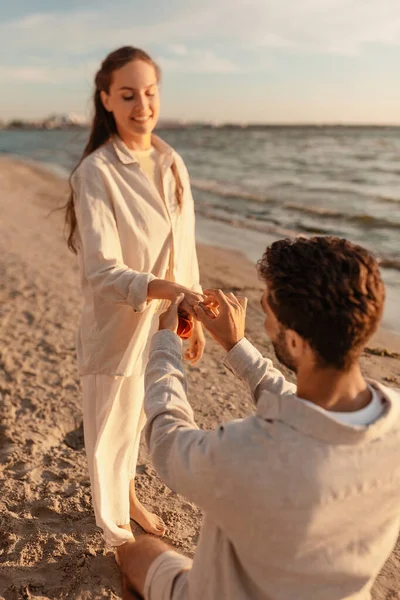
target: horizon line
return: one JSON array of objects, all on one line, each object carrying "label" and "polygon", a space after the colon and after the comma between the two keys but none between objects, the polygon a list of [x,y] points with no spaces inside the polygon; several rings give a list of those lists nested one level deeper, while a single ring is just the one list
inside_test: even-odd
[{"label": "horizon line", "polygon": [[[400,127],[400,122],[385,122],[367,121],[363,122],[345,121],[247,121],[219,121],[214,119],[206,120],[198,119],[167,118],[160,119],[155,128],[165,125],[172,125],[181,127],[198,125],[219,128],[232,126],[240,128],[253,127]],[[18,117],[12,117],[8,119],[2,119],[0,116],[0,123],[6,126],[10,125],[14,122],[19,122],[28,125],[32,125],[39,124],[51,118],[63,117],[67,117],[72,113],[58,113],[50,116],[29,119]],[[86,120],[88,121],[82,123],[82,127],[90,127],[91,119]]]}]

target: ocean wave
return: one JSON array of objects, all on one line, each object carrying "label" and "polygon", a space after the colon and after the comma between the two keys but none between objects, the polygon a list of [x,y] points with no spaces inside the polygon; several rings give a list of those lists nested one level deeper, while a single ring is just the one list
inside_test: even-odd
[{"label": "ocean wave", "polygon": [[393,258],[389,257],[382,257],[378,259],[381,267],[384,268],[392,269],[400,271],[400,259]]},{"label": "ocean wave", "polygon": [[[234,197],[239,199],[250,200],[262,203],[275,203],[279,201],[278,199],[238,187],[227,183],[219,182],[215,180],[210,180],[192,179],[191,184],[194,189],[208,192],[221,197]],[[288,181],[283,181],[278,184],[271,186],[276,194],[281,190],[286,190],[291,189],[293,194],[299,193],[329,193],[337,195],[345,195],[354,194],[362,196],[370,196],[367,194],[361,193],[357,190],[348,187],[344,188],[337,187],[330,184],[324,185],[303,185],[298,182]]]},{"label": "ocean wave", "polygon": [[204,207],[197,205],[196,208],[196,213],[201,215],[211,220],[215,220],[232,226],[236,228],[242,228],[274,235],[278,237],[292,237],[301,236],[302,234],[297,231],[286,228],[277,224],[269,224],[251,219],[247,219],[226,215],[226,216]]},{"label": "ocean wave", "polygon": [[369,169],[370,172],[375,173],[382,173],[390,175],[400,175],[400,170],[397,166],[397,168],[387,168],[379,166],[374,166]]},{"label": "ocean wave", "polygon": [[261,194],[258,194],[254,192],[241,189],[236,186],[228,184],[220,183],[214,180],[191,179],[191,184],[192,188],[212,193],[223,198],[230,197],[246,200],[249,200],[261,203],[273,202],[274,201]]},{"label": "ocean wave", "polygon": [[400,198],[394,198],[392,197],[379,195],[378,197],[377,195],[377,200],[384,202],[396,204],[400,204]]},{"label": "ocean wave", "polygon": [[[196,213],[211,220],[227,224],[237,229],[242,228],[272,235],[278,238],[284,238],[309,237],[309,235],[330,235],[327,231],[309,228],[308,232],[291,229],[286,228],[278,224],[272,224],[262,223],[248,219],[243,219],[236,217],[226,216],[208,209],[197,206]],[[400,258],[388,255],[377,255],[378,264],[383,268],[400,271]]]},{"label": "ocean wave", "polygon": [[392,221],[382,218],[375,217],[371,215],[367,214],[359,214],[357,215],[344,215],[345,219],[362,225],[366,228],[387,229],[400,229],[400,222]]},{"label": "ocean wave", "polygon": [[[331,220],[344,221],[355,224],[364,229],[381,229],[396,230],[400,229],[400,222],[372,215],[368,213],[353,214],[346,211],[342,211],[338,208],[334,209],[322,206],[312,206],[308,204],[303,204],[299,202],[285,202],[276,198],[264,196],[253,192],[249,192],[233,185],[221,183],[214,180],[202,180],[196,179],[192,181],[193,188],[205,191],[223,198],[234,198],[246,201],[253,201],[264,204],[268,204],[279,205],[280,209],[297,212],[319,220],[320,222],[299,224],[299,228],[305,231],[319,233],[329,233],[325,221]],[[243,207],[243,218],[255,220],[259,219],[263,221],[263,215],[252,215],[246,214],[245,207]],[[380,197],[380,199],[395,203],[394,199]],[[267,221],[271,222],[273,216],[269,215]],[[342,193],[341,189],[338,193]]]},{"label": "ocean wave", "polygon": [[[267,195],[244,189],[238,186],[209,179],[197,179],[195,178],[190,180],[192,188],[207,192],[223,198],[233,197],[237,199],[248,200],[260,203],[277,204],[283,200],[279,197],[274,197],[273,193],[278,195],[281,189],[287,196],[288,190],[292,190],[291,195],[309,193],[333,194],[336,196],[344,196],[348,195],[362,197],[388,203],[400,204],[400,198],[395,198],[383,195],[378,195],[373,193],[350,187],[339,187],[328,184],[326,186],[320,185],[302,185],[298,182],[288,181],[283,181],[276,185],[271,185],[271,194]],[[326,215],[329,209],[321,208],[322,214],[326,211]],[[299,204],[290,202],[288,205],[299,206]]]},{"label": "ocean wave", "polygon": [[356,223],[366,228],[387,229],[400,229],[400,222],[393,221],[368,214],[351,214],[323,207],[308,206],[294,203],[284,204],[283,207],[290,210],[316,217],[325,218],[330,218],[340,220],[345,220],[349,222]]},{"label": "ocean wave", "polygon": [[[370,197],[370,194],[360,190],[360,189],[357,185],[351,186],[339,187],[341,186],[332,185],[332,183],[327,183],[326,185],[320,184],[315,185],[311,184],[302,186],[301,191],[311,193],[329,194],[333,194],[337,196],[350,195],[365,196]],[[351,183],[350,181],[345,183]]]},{"label": "ocean wave", "polygon": [[342,212],[324,207],[309,206],[295,203],[285,203],[284,207],[288,209],[307,214],[324,217],[324,216],[341,218],[345,215]]}]

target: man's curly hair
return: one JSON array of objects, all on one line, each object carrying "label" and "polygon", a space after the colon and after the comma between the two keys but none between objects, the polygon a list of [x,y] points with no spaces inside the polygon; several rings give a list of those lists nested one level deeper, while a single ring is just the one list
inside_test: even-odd
[{"label": "man's curly hair", "polygon": [[348,369],[359,356],[367,341],[377,328],[383,312],[385,290],[377,262],[371,254],[363,248],[339,237],[316,237],[279,240],[268,247],[258,265],[258,271],[267,284],[269,306],[282,326],[294,330],[308,342],[317,355],[319,366]]}]

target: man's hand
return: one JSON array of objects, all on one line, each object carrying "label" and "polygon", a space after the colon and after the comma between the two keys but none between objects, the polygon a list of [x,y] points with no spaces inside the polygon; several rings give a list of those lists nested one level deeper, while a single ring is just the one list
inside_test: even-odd
[{"label": "man's hand", "polygon": [[192,366],[196,364],[202,357],[204,352],[205,344],[206,344],[205,337],[203,331],[202,324],[196,320],[194,326],[192,334],[189,341],[189,347],[186,351],[184,355],[185,360],[189,361]]},{"label": "man's hand", "polygon": [[239,300],[232,292],[226,295],[220,290],[205,290],[204,292],[212,303],[218,307],[218,312],[217,316],[213,315],[211,311],[200,303],[195,309],[196,317],[204,326],[218,343],[228,352],[244,337],[247,302],[247,298],[242,298]]},{"label": "man's hand", "polygon": [[178,325],[179,321],[178,312],[178,307],[182,302],[185,296],[182,292],[172,301],[170,306],[165,312],[161,314],[159,321],[159,330],[166,329],[177,333]]}]

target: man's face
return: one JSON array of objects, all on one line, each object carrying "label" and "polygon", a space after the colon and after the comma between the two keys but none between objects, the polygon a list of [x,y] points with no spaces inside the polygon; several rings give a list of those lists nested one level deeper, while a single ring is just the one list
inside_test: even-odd
[{"label": "man's face", "polygon": [[264,292],[261,301],[261,306],[265,315],[265,320],[264,325],[267,334],[272,343],[277,358],[281,363],[294,372],[297,373],[297,367],[296,362],[290,351],[287,340],[286,330],[284,327],[278,320],[269,305],[268,298],[268,287]]}]

